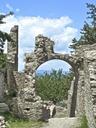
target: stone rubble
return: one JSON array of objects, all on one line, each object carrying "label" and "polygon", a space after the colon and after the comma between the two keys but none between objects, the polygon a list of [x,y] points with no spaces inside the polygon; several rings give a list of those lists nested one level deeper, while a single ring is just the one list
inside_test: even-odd
[{"label": "stone rubble", "polygon": [[3,116],[0,116],[0,128],[6,128],[6,125],[5,120]]}]

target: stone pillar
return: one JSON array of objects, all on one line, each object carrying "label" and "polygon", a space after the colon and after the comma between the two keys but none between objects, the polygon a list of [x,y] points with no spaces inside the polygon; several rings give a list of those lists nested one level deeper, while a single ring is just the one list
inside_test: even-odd
[{"label": "stone pillar", "polygon": [[43,63],[47,61],[48,59],[46,48],[45,44],[46,42],[46,37],[41,36],[43,35],[38,35],[35,39],[35,45],[36,43],[34,54],[35,52],[37,64],[39,66]]},{"label": "stone pillar", "polygon": [[13,75],[13,71],[18,71],[18,26],[14,26],[12,29],[11,27],[10,34],[12,41],[8,42],[7,51],[7,78],[8,90],[10,90],[10,92],[13,92],[15,88],[15,80]]},{"label": "stone pillar", "polygon": [[81,117],[83,115],[84,115],[85,110],[84,109],[85,104],[84,103],[84,94],[85,96],[84,91],[84,71],[83,70],[79,70],[79,76],[78,83],[77,94],[77,98],[76,111],[76,116]]},{"label": "stone pillar", "polygon": [[5,75],[3,70],[0,70],[0,102],[3,102],[4,100],[4,91],[5,81],[5,77],[4,79]]},{"label": "stone pillar", "polygon": [[36,41],[35,45],[36,43],[35,52],[37,60],[39,66],[43,63],[49,60],[50,60],[51,56],[54,51],[53,50],[54,41],[53,41],[50,39],[41,35],[38,35],[35,39],[35,43]]},{"label": "stone pillar", "polygon": [[74,78],[71,82],[70,90],[68,90],[68,100],[67,107],[68,113],[68,117],[70,117],[71,109],[72,98],[74,85],[75,77]]}]

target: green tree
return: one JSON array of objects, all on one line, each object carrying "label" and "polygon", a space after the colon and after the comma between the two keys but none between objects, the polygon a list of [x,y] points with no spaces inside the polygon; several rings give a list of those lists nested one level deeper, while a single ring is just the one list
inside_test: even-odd
[{"label": "green tree", "polygon": [[40,97],[44,100],[53,100],[53,99],[57,101],[58,103],[58,101],[62,101],[63,99],[67,99],[68,93],[69,88],[73,77],[73,74],[71,73],[66,73],[64,74],[63,75],[62,70],[56,71],[57,70],[53,70],[50,74],[46,73],[44,74],[46,75],[41,76],[37,76],[36,79],[36,91],[39,96],[42,96]]},{"label": "green tree", "polygon": [[[4,45],[6,40],[9,41],[11,41],[12,40],[9,34],[5,32],[1,31],[0,32],[0,68],[4,68],[6,65],[6,54],[3,53],[4,49]],[[1,14],[0,15],[0,24],[4,24],[5,22],[2,20],[8,16],[13,15],[13,12],[9,12],[9,13],[5,15]]]},{"label": "green tree", "polygon": [[[2,48],[4,48],[4,44],[6,43],[3,43],[7,40],[10,41],[11,39],[11,38],[8,33],[0,31],[0,53],[3,53],[4,49]],[[13,12],[9,12],[8,14],[4,15],[0,14],[0,24],[4,24],[5,22],[2,20],[8,16],[13,15]]]},{"label": "green tree", "polygon": [[90,4],[87,3],[87,5],[86,3],[87,7],[89,10],[87,13],[88,17],[87,15],[87,21],[84,22],[84,24],[83,29],[82,27],[80,34],[81,32],[81,36],[79,40],[78,41],[75,39],[73,39],[72,44],[73,45],[70,45],[71,48],[76,49],[76,46],[83,45],[92,44],[96,43],[96,5]]},{"label": "green tree", "polygon": [[96,27],[96,5],[87,3],[88,4],[86,4],[88,9],[90,10],[87,12],[88,16],[87,18],[91,20],[91,23],[93,27]]}]

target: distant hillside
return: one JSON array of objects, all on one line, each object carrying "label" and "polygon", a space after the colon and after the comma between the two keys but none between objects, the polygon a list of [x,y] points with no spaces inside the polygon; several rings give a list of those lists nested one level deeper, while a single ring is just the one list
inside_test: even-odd
[{"label": "distant hillside", "polygon": [[[45,73],[50,74],[52,71],[53,73],[53,70],[49,71],[51,70],[37,70],[36,73],[37,76],[41,76],[47,74]],[[69,72],[62,71],[62,74],[65,74]],[[58,71],[58,70],[57,69],[57,71]]]},{"label": "distant hillside", "polygon": [[36,75],[43,75],[47,73],[48,74],[49,74],[53,71],[48,70],[50,71],[41,70],[37,70],[39,71],[36,71]]}]

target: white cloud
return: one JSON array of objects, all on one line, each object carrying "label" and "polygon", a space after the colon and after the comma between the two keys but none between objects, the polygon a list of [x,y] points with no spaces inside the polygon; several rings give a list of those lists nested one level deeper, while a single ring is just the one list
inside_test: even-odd
[{"label": "white cloud", "polygon": [[6,7],[9,11],[13,11],[15,13],[16,12],[20,12],[20,9],[18,8],[14,9],[8,2],[6,5]]},{"label": "white cloud", "polygon": [[[35,36],[37,36],[39,34],[44,34],[42,35],[47,36],[54,40],[56,42],[55,45],[55,51],[58,52],[64,53],[69,51],[68,47],[71,42],[72,38],[76,36],[77,31],[78,30],[72,27],[71,28],[72,20],[67,16],[65,17],[55,18],[50,19],[52,18],[33,17],[20,17],[10,16],[5,19],[6,24],[0,26],[0,29],[4,31],[9,32],[12,26],[13,27],[15,25],[19,25],[19,57],[20,55],[19,62],[19,70],[22,69],[23,69],[23,57],[24,53],[30,51],[30,52],[34,50],[35,41],[34,40]],[[11,10],[11,6],[7,5],[7,8],[8,6]]]},{"label": "white cloud", "polygon": [[20,9],[18,8],[17,7],[16,12],[20,12]]},{"label": "white cloud", "polygon": [[11,11],[13,11],[13,7],[8,3],[7,2],[6,7]]}]

